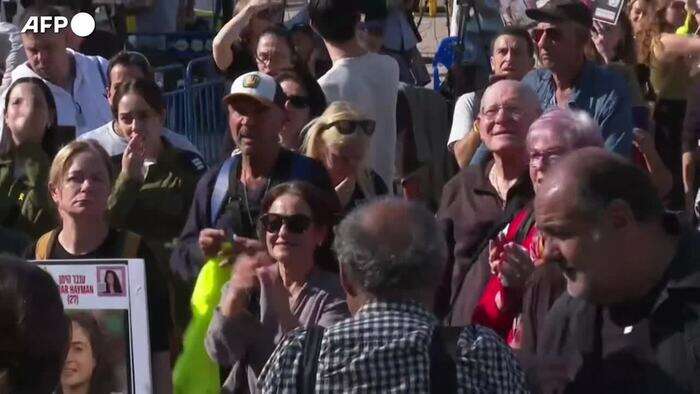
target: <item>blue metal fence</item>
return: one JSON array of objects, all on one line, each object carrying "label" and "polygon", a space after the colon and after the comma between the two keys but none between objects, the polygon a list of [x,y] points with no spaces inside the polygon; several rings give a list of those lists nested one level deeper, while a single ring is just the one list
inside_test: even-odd
[{"label": "blue metal fence", "polygon": [[226,112],[221,100],[225,93],[225,80],[220,76],[211,73],[211,57],[204,57],[191,61],[188,65],[184,77],[183,87],[164,94],[166,100],[167,110],[166,124],[169,129],[185,135],[200,151],[207,162],[211,165],[220,158],[223,135],[227,129]]}]

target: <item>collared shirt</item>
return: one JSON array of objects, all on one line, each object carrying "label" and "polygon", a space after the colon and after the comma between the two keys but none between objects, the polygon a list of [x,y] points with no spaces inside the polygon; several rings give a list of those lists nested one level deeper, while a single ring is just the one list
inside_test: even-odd
[{"label": "collared shirt", "polygon": [[[602,68],[590,62],[585,62],[579,76],[575,82],[573,92],[567,107],[574,109],[584,110],[590,114],[600,127],[606,149],[630,158],[632,150],[632,129],[631,100],[628,86],[623,76],[614,71]],[[532,88],[538,95],[543,111],[557,106],[556,97],[556,87],[552,72],[547,69],[535,69],[526,75],[522,82]]]},{"label": "collared shirt", "polygon": [[438,316],[443,317],[449,308],[452,312],[447,324],[455,326],[470,324],[474,309],[490,276],[490,268],[486,256],[487,246],[479,250],[487,238],[495,236],[496,232],[488,233],[497,222],[503,222],[503,228],[511,220],[503,217],[511,205],[513,214],[532,200],[534,193],[526,168],[516,184],[508,190],[507,201],[503,201],[489,180],[488,175],[493,165],[493,160],[483,165],[475,165],[464,168],[444,186],[438,218],[447,239],[450,259],[437,298],[439,303],[436,310]]},{"label": "collared shirt", "polygon": [[[376,302],[363,306],[354,317],[337,323],[326,329],[321,344],[314,393],[360,392],[377,393],[430,393],[430,346],[433,333],[438,325],[437,318],[417,304]],[[463,329],[457,341],[457,384],[459,393],[517,393],[526,392],[523,372],[505,343],[491,330],[477,326],[468,326]],[[260,387],[264,393],[297,393],[296,381],[302,364],[304,343],[306,336],[306,330],[295,330],[278,346],[260,375]]]},{"label": "collared shirt", "polygon": [[[679,240],[675,255],[662,279],[649,294],[640,300],[623,305],[605,306],[574,298],[565,293],[556,302],[549,313],[539,340],[537,353],[541,360],[559,360],[560,365],[566,365],[566,374],[555,379],[560,386],[556,387],[549,381],[540,381],[540,385],[550,387],[543,392],[565,392],[628,393],[700,393],[700,267],[700,233],[693,231],[683,235]],[[540,365],[532,370],[551,369]]]},{"label": "collared shirt", "polygon": [[15,69],[12,73],[12,82],[22,77],[33,77],[40,78],[49,86],[56,104],[59,126],[70,126],[75,127],[75,135],[79,136],[112,120],[112,115],[107,98],[107,84],[106,75],[108,64],[104,58],[97,56],[87,56],[67,48],[68,53],[75,61],[75,76],[71,92],[42,78],[31,69],[26,62]]}]

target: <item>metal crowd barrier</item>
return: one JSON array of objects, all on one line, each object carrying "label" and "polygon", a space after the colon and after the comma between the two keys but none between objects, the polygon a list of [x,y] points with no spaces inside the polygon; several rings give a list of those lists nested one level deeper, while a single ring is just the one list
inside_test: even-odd
[{"label": "metal crowd barrier", "polygon": [[[171,130],[185,135],[200,151],[204,158],[210,165],[220,160],[222,140],[227,128],[226,112],[221,100],[225,91],[225,82],[224,78],[212,72],[211,56],[194,59],[188,65],[184,74],[183,86],[164,94],[167,108],[166,125]],[[164,71],[161,67],[157,72]]]}]

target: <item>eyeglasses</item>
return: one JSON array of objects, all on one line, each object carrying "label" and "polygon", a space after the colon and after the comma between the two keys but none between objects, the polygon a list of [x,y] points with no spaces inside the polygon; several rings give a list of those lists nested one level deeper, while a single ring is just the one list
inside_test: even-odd
[{"label": "eyeglasses", "polygon": [[312,223],[312,219],[306,215],[300,214],[296,214],[287,216],[273,213],[268,213],[261,216],[259,220],[263,228],[266,231],[270,233],[278,233],[283,225],[284,224],[289,232],[297,234],[303,233],[308,230]]},{"label": "eyeglasses", "polygon": [[310,101],[308,97],[302,96],[293,95],[289,95],[288,97],[287,95],[287,100],[291,106],[292,106],[298,109],[302,109],[306,108],[310,106]]},{"label": "eyeglasses", "polygon": [[486,119],[490,120],[494,120],[500,111],[503,110],[504,116],[505,116],[517,121],[521,119],[523,115],[523,110],[519,108],[512,106],[494,106],[487,108],[483,109],[481,113]]},{"label": "eyeglasses", "polygon": [[282,53],[278,52],[266,52],[262,53],[256,53],[255,57],[258,62],[265,64],[277,63],[284,57]]},{"label": "eyeglasses", "polygon": [[531,30],[531,36],[535,43],[539,42],[545,34],[547,38],[553,41],[557,42],[561,40],[563,33],[560,28],[546,28],[542,29],[540,28],[536,28]]},{"label": "eyeglasses", "polygon": [[563,155],[563,153],[559,151],[553,152],[530,152],[529,159],[529,164],[531,167],[535,167],[539,168],[543,165],[551,166],[559,160],[560,160]]},{"label": "eyeglasses", "polygon": [[367,136],[371,136],[374,132],[376,123],[372,120],[339,120],[330,123],[324,126],[320,131],[324,131],[332,127],[336,127],[339,133],[345,135],[349,135],[355,132],[356,128],[360,128]]}]

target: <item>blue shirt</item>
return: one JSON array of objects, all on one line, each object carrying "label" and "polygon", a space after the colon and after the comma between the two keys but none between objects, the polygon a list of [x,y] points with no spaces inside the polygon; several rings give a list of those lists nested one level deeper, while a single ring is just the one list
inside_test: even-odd
[{"label": "blue shirt", "polygon": [[[633,136],[632,131],[633,126],[632,121],[630,94],[624,77],[614,71],[602,68],[590,62],[585,62],[581,72],[574,84],[573,92],[570,98],[569,108],[587,111],[597,122],[600,127],[606,149],[627,157],[631,157]],[[547,69],[536,69],[527,74],[522,82],[534,90],[539,98],[543,111],[557,106],[555,93],[556,88],[552,72]]]}]

